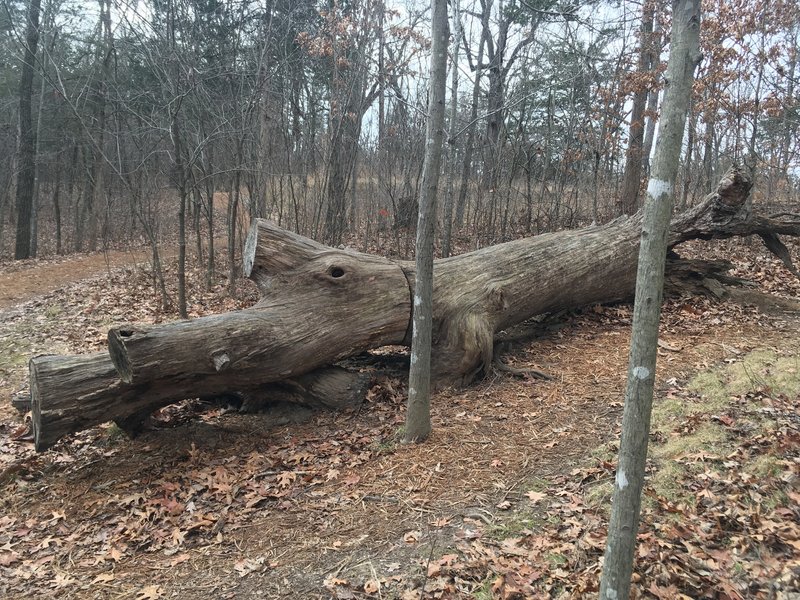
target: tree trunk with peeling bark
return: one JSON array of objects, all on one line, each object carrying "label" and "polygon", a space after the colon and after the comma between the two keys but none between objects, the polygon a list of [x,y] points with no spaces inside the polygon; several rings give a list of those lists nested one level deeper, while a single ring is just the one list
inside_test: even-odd
[{"label": "tree trunk with peeling bark", "polygon": [[[43,449],[62,436],[112,419],[125,423],[127,418],[184,398],[261,389],[266,385],[298,377],[364,351],[384,345],[410,345],[414,264],[326,246],[258,219],[251,228],[244,252],[244,273],[258,285],[262,300],[247,310],[153,326],[129,325],[112,328],[109,333],[110,356],[38,357],[31,360],[31,386],[35,391],[34,431]],[[594,304],[627,300],[633,296],[642,216],[620,218],[606,225],[529,237],[434,262],[432,378],[436,386],[467,384],[491,366],[495,333],[536,315]],[[706,239],[758,234],[789,264],[788,252],[776,235],[800,235],[800,218],[788,214],[775,219],[753,214],[748,198],[751,183],[744,173],[732,170],[702,204],[673,218],[668,239],[669,248],[691,239]],[[91,419],[82,415],[87,401],[92,405]]]}]

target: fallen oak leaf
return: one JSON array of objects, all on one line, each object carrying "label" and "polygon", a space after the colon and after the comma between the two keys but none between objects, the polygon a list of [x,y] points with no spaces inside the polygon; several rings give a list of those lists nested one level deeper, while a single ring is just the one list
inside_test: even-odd
[{"label": "fallen oak leaf", "polygon": [[265,559],[263,556],[256,559],[243,559],[238,561],[234,564],[234,568],[240,577],[244,577],[249,574],[258,570],[263,566]]},{"label": "fallen oak leaf", "polygon": [[157,600],[162,597],[164,593],[163,588],[157,585],[151,585],[143,587],[137,594],[136,600]]},{"label": "fallen oak leaf", "polygon": [[120,561],[123,555],[123,554],[118,548],[114,547],[112,547],[109,551],[108,556],[112,561],[118,562]]},{"label": "fallen oak leaf", "polygon": [[51,587],[61,588],[74,586],[78,581],[72,577],[68,574],[64,573],[57,573],[51,585]]},{"label": "fallen oak leaf", "polygon": [[346,485],[355,485],[359,483],[361,479],[359,475],[353,473],[344,478],[343,481]]},{"label": "fallen oak leaf", "polygon": [[32,428],[30,424],[24,423],[11,433],[10,439],[15,440],[20,440],[27,441],[29,437],[32,440]]},{"label": "fallen oak leaf", "polygon": [[169,561],[169,565],[173,567],[186,561],[190,559],[191,555],[188,553],[182,553],[175,556]]},{"label": "fallen oak leaf", "polygon": [[735,423],[735,419],[728,415],[712,415],[711,420],[719,422],[728,427],[732,427]]},{"label": "fallen oak leaf", "polygon": [[421,536],[421,532],[418,530],[411,530],[404,534],[403,538],[406,543],[414,543],[418,542]]},{"label": "fallen oak leaf", "polygon": [[297,476],[294,472],[290,471],[283,471],[277,475],[277,480],[279,487],[287,487],[295,481]]},{"label": "fallen oak leaf", "polygon": [[677,346],[673,346],[662,340],[660,338],[657,343],[658,347],[672,352],[680,352],[684,348]]},{"label": "fallen oak leaf", "polygon": [[373,594],[377,593],[380,589],[381,585],[378,581],[374,580],[370,580],[366,582],[363,587],[364,592],[369,594]]},{"label": "fallen oak leaf", "polygon": [[324,579],[323,584],[326,588],[333,588],[337,586],[344,586],[349,585],[348,580],[344,579],[340,579],[334,576],[329,576]]},{"label": "fallen oak leaf", "polygon": [[535,504],[539,502],[548,496],[544,493],[533,491],[529,491],[525,493],[525,496]]}]

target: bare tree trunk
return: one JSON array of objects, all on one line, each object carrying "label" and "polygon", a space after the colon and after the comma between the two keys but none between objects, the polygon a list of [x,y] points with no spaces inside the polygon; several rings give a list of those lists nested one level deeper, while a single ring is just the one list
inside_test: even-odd
[{"label": "bare tree trunk", "polygon": [[643,15],[640,36],[640,44],[637,87],[634,93],[628,144],[626,159],[622,197],[622,214],[633,214],[638,208],[638,200],[641,182],[645,108],[648,92],[644,78],[651,68],[650,62],[651,40],[653,30],[654,0],[646,0],[642,9]]},{"label": "bare tree trunk", "polygon": [[92,156],[91,176],[89,181],[90,193],[87,197],[88,203],[86,207],[86,223],[88,227],[88,248],[93,251],[97,249],[98,235],[98,223],[100,207],[100,199],[104,196],[105,186],[105,175],[103,151],[105,144],[105,135],[107,112],[107,88],[110,75],[110,68],[112,55],[110,13],[110,0],[99,0],[101,28],[100,35],[103,43],[98,42],[99,63],[101,67],[101,73],[95,93],[95,116],[97,123],[97,138],[94,142],[95,146]]},{"label": "bare tree trunk", "polygon": [[181,318],[188,319],[186,292],[186,211],[188,193],[187,188],[187,174],[184,162],[182,138],[178,122],[180,107],[180,101],[170,119],[170,131],[173,147],[173,160],[174,172],[179,194],[178,225],[179,229],[178,248],[178,267],[177,271],[178,289],[178,311]]},{"label": "bare tree trunk", "polygon": [[420,442],[427,438],[431,430],[430,403],[433,300],[433,264],[434,234],[436,219],[436,199],[441,166],[445,105],[448,30],[447,13],[447,0],[431,0],[432,22],[432,40],[430,70],[431,75],[428,102],[429,110],[426,129],[425,155],[419,205],[416,248],[416,275],[412,326],[411,361],[407,412],[404,437],[406,442]]},{"label": "bare tree trunk", "polygon": [[632,335],[619,456],[600,593],[600,600],[616,600],[629,597],[634,554],[639,524],[639,516],[646,461],[656,364],[658,333],[674,187],[677,176],[694,71],[702,57],[699,50],[700,0],[674,0],[673,5],[673,26],[665,96],[658,145],[648,186],[638,265]]},{"label": "bare tree trunk", "polygon": [[53,197],[54,216],[56,229],[56,254],[60,255],[62,252],[62,224],[60,198],[62,168],[60,164],[56,168],[56,179],[54,184]]},{"label": "bare tree trunk", "polygon": [[450,119],[448,137],[449,156],[446,195],[443,219],[442,256],[446,258],[450,255],[453,223],[453,211],[455,200],[454,196],[455,192],[454,182],[455,178],[457,153],[456,139],[458,126],[458,111],[459,53],[461,33],[460,22],[460,0],[453,0],[452,17],[453,29],[451,51],[451,78]]},{"label": "bare tree trunk", "polygon": [[31,238],[36,168],[36,133],[32,119],[33,80],[39,35],[39,20],[41,0],[29,0],[26,25],[25,44],[19,91],[19,136],[17,185],[16,190],[17,226],[15,246],[15,259],[25,259],[31,257]]},{"label": "bare tree trunk", "polygon": [[[655,127],[658,117],[659,91],[659,87],[655,85],[648,93],[647,114],[647,120],[642,152],[642,170],[647,177],[650,170],[650,157],[652,150],[655,133]],[[654,13],[654,22],[653,33],[651,37],[651,43],[649,60],[651,72],[656,73],[660,64],[661,42],[661,36],[662,30],[660,13]]]},{"label": "bare tree trunk", "polygon": [[228,201],[227,220],[228,256],[228,292],[231,296],[235,296],[236,290],[236,227],[240,192],[241,178],[241,171],[237,168],[234,173],[231,183]]},{"label": "bare tree trunk", "polygon": [[336,48],[333,57],[334,64],[331,85],[330,129],[331,133],[328,158],[327,207],[325,218],[325,240],[332,245],[340,245],[347,226],[347,192],[350,185],[355,185],[353,177],[363,114],[363,98],[364,76],[356,50],[350,50],[346,56],[340,56]]},{"label": "bare tree trunk", "polygon": [[[789,184],[791,181],[790,171],[791,157],[791,143],[797,139],[798,120],[792,117],[792,110],[784,109],[782,120],[782,124],[784,131],[780,154],[781,158],[781,172]],[[800,24],[796,24],[794,34],[794,44],[792,56],[787,75],[787,81],[786,98],[794,99],[795,95],[795,84],[797,77],[798,56],[800,53],[800,47],[798,43],[800,35]]]},{"label": "bare tree trunk", "polygon": [[[468,125],[467,136],[464,151],[458,200],[456,206],[455,226],[458,230],[463,226],[469,183],[469,177],[471,173],[478,115],[478,105],[481,89],[480,84],[483,72],[482,66],[484,55],[488,24],[482,27],[483,32],[480,40],[474,69],[475,77],[473,84],[470,112],[470,119]],[[484,20],[488,22],[488,14],[484,16]]]},{"label": "bare tree trunk", "polygon": [[[704,137],[702,165],[703,171],[703,191],[707,193],[713,185],[713,177],[715,162],[714,144],[715,138],[715,115],[711,109],[707,108],[704,115],[703,121],[705,130]],[[708,94],[713,92],[712,89]]]},{"label": "bare tree trunk", "polygon": [[692,181],[692,173],[695,137],[696,117],[694,109],[694,102],[690,98],[688,124],[687,147],[687,153],[684,168],[681,196],[679,206],[679,210],[684,210],[688,205],[688,196]]}]

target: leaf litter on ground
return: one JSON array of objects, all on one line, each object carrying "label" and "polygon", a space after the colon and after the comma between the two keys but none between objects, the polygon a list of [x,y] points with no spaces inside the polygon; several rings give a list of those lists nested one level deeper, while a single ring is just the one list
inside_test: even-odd
[{"label": "leaf litter on ground", "polygon": [[[288,591],[296,597],[571,598],[596,595],[605,531],[631,312],[627,305],[597,307],[572,314],[563,326],[513,350],[513,363],[559,374],[552,383],[494,374],[467,390],[440,392],[434,403],[434,436],[421,447],[399,446],[405,397],[404,381],[385,379],[370,390],[367,405],[356,412],[319,414],[309,423],[276,429],[255,415],[245,416],[188,402],[164,410],[161,426],[172,426],[129,440],[111,425],[83,432],[38,456],[19,434],[19,418],[5,408],[0,426],[0,467],[4,472],[0,519],[0,592],[6,597],[55,597],[68,588],[74,597],[194,597],[200,587],[219,597],[278,597]],[[781,598],[798,589],[798,399],[768,386],[769,373],[751,371],[753,385],[720,399],[695,383],[697,374],[742,363],[753,350],[769,346],[777,359],[797,357],[796,318],[764,314],[751,306],[696,297],[667,299],[662,324],[659,397],[634,581],[637,598]],[[0,337],[0,387],[8,393],[24,389],[26,357],[40,352],[85,352],[103,348],[107,327],[125,321],[159,322],[175,316],[162,314],[148,271],[120,270],[76,284],[4,313],[4,329]],[[688,252],[708,257],[733,256],[735,275],[755,279],[761,291],[797,299],[800,287],[777,261],[727,241],[723,247],[693,244]],[[191,312],[195,316],[239,308],[255,301],[251,287],[238,300],[227,297],[222,279],[206,292],[199,268],[189,273]]]}]

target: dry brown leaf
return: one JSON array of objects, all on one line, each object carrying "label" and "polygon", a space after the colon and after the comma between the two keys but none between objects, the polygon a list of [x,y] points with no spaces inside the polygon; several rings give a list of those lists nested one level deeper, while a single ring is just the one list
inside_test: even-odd
[{"label": "dry brown leaf", "polygon": [[405,533],[403,538],[406,543],[417,543],[421,537],[421,532],[417,530],[413,530]]},{"label": "dry brown leaf", "polygon": [[531,491],[525,492],[525,496],[535,504],[546,498],[547,494],[541,492]]},{"label": "dry brown leaf", "polygon": [[137,593],[136,600],[158,600],[163,596],[164,592],[163,588],[157,585],[149,585],[144,587]]}]

